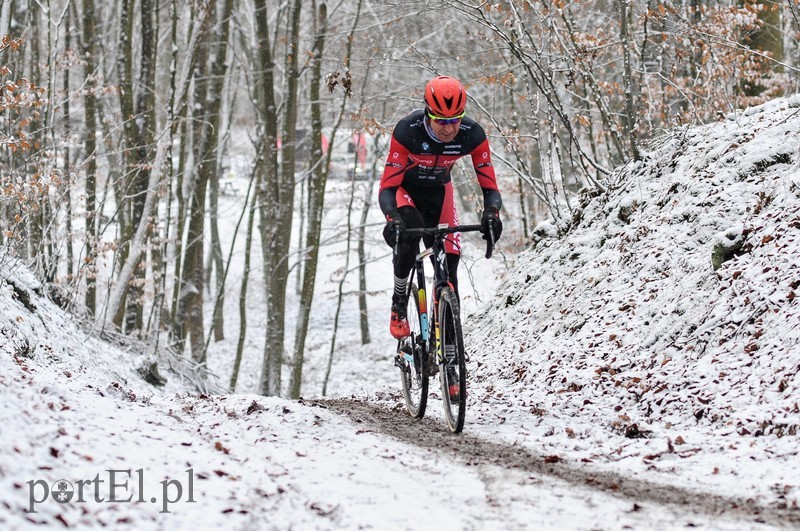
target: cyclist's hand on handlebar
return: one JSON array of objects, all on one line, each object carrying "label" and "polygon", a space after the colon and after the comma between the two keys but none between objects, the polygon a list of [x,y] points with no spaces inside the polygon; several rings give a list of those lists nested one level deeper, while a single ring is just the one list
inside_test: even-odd
[{"label": "cyclist's hand on handlebar", "polygon": [[489,236],[489,228],[491,227],[494,238],[494,242],[498,241],[502,233],[503,224],[500,218],[498,208],[490,207],[484,210],[481,222],[481,231],[484,240],[488,240]]},{"label": "cyclist's hand on handlebar", "polygon": [[396,236],[404,231],[406,227],[404,222],[398,213],[396,213],[387,215],[387,221],[383,231],[383,236],[387,244],[393,248],[396,244]]}]

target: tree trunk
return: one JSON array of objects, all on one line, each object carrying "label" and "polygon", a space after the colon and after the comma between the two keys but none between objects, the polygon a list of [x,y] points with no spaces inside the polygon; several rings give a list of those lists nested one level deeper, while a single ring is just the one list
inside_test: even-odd
[{"label": "tree trunk", "polygon": [[[64,170],[65,180],[64,185],[65,213],[66,244],[67,249],[66,266],[67,280],[72,283],[74,275],[74,252],[73,245],[74,237],[72,221],[72,194],[71,190],[73,178],[73,171],[69,143],[64,148]],[[70,124],[70,78],[69,71],[65,71],[62,77],[62,90],[66,97],[63,110],[64,136],[70,138],[72,134]],[[71,32],[67,31],[65,36],[64,45],[66,49],[71,49]],[[71,9],[65,15],[65,22],[67,27],[71,27]],[[53,232],[58,230],[54,223]]]},{"label": "tree trunk", "polygon": [[187,140],[190,136],[188,131],[189,127],[188,122],[185,118],[188,111],[188,105],[181,109],[178,119],[180,123],[176,132],[181,139],[174,188],[174,196],[176,204],[175,241],[175,256],[173,288],[171,299],[171,305],[170,320],[172,324],[174,346],[179,353],[184,351],[186,332],[185,319],[183,313],[183,302],[181,290],[183,285],[186,250],[184,239],[188,214],[187,203],[184,191],[185,174],[188,154]]},{"label": "tree trunk", "polygon": [[300,397],[303,372],[305,343],[314,293],[324,202],[324,196],[328,170],[323,161],[320,95],[322,57],[327,29],[327,8],[324,2],[320,4],[318,14],[316,10],[316,2],[311,2],[317,18],[312,64],[312,78],[310,88],[312,140],[311,159],[313,168],[309,179],[308,190],[307,230],[305,238],[305,247],[300,259],[304,264],[295,342],[294,363],[290,384],[290,397],[296,399]]},{"label": "tree trunk", "polygon": [[639,161],[641,157],[639,151],[636,138],[636,128],[638,113],[634,100],[636,94],[632,70],[631,57],[631,48],[632,44],[629,32],[630,13],[631,11],[630,0],[617,0],[618,4],[620,19],[620,38],[623,56],[623,78],[625,98],[625,104],[626,112],[623,121],[625,132],[629,140],[632,158]]},{"label": "tree trunk", "polygon": [[[193,72],[194,89],[192,111],[195,164],[196,170],[193,174],[193,183],[190,201],[190,209],[184,266],[183,285],[181,290],[184,310],[182,313],[188,321],[188,333],[192,358],[199,363],[205,363],[204,304],[204,244],[206,211],[205,207],[208,184],[216,169],[211,151],[214,145],[216,130],[211,124],[214,115],[210,82],[211,74],[211,60],[214,56],[209,38],[203,38],[198,45],[197,59]],[[210,35],[216,12],[216,0],[208,0],[201,9],[198,32],[206,37]]]},{"label": "tree trunk", "polygon": [[[132,38],[133,28],[134,0],[121,0],[120,30],[117,57],[117,74],[119,78],[119,100],[123,129],[122,147],[123,159],[123,174],[115,188],[118,215],[119,239],[118,264],[127,263],[133,238],[133,219],[130,213],[130,198],[135,179],[134,175],[136,164],[135,154],[136,138],[136,129],[134,115],[133,52]],[[123,321],[127,304],[130,286],[126,283],[122,296],[122,303],[113,316],[113,322],[119,329],[126,330]],[[134,269],[138,266],[138,261],[133,265]]]},{"label": "tree trunk", "polygon": [[224,339],[224,284],[223,279],[224,269],[218,219],[219,213],[219,167],[209,182],[209,216],[210,244],[208,266],[206,273],[206,283],[209,288],[211,284],[211,271],[215,273],[215,301],[211,326],[213,330],[215,341],[220,341]]},{"label": "tree trunk", "polygon": [[[257,59],[260,70],[259,80],[256,91],[257,107],[264,130],[262,146],[263,156],[257,159],[258,170],[264,179],[257,188],[262,257],[262,262],[264,269],[264,293],[268,311],[275,307],[272,301],[272,285],[269,280],[273,264],[271,257],[279,251],[274,247],[275,218],[272,213],[273,204],[278,195],[278,166],[277,147],[278,135],[277,131],[278,117],[275,90],[275,68],[269,36],[270,32],[266,0],[255,0],[255,15],[257,34],[259,39],[257,45]],[[277,395],[280,390],[280,358],[274,368],[275,360],[271,358],[266,345],[259,386],[259,393]],[[270,329],[271,323],[267,314],[267,345],[273,339],[274,327]]]},{"label": "tree trunk", "polygon": [[[150,177],[151,151],[154,137],[155,117],[155,48],[156,34],[153,21],[153,0],[141,0],[140,41],[140,70],[134,78],[133,59],[136,54],[132,44],[135,11],[133,0],[122,0],[120,30],[120,50],[117,63],[120,82],[120,105],[123,123],[123,144],[124,176],[117,194],[120,230],[120,263],[127,263],[137,223],[150,222],[145,216],[145,205]],[[123,301],[114,316],[114,323],[126,333],[143,330],[143,286],[145,279],[145,268],[139,255],[132,266],[132,276],[123,294]],[[144,237],[149,238],[149,229]]]},{"label": "tree trunk", "polygon": [[216,342],[224,339],[224,301],[225,283],[224,266],[221,245],[217,221],[218,217],[218,209],[219,181],[221,164],[219,158],[221,137],[220,132],[222,121],[222,97],[224,92],[225,80],[228,74],[228,45],[230,30],[230,21],[233,15],[233,0],[225,0],[219,25],[217,44],[215,52],[216,59],[213,63],[211,68],[213,77],[211,110],[212,114],[212,134],[209,154],[214,166],[215,175],[212,180],[212,198],[215,205],[211,210],[212,254],[214,258],[217,296],[213,317],[214,337]]},{"label": "tree trunk", "polygon": [[97,242],[96,183],[97,164],[96,153],[96,99],[95,90],[96,86],[95,75],[96,66],[94,53],[95,27],[95,11],[94,0],[82,0],[82,20],[83,24],[82,43],[86,89],[84,99],[84,146],[85,166],[85,193],[86,211],[85,222],[86,244],[86,259],[85,280],[86,284],[85,305],[90,315],[94,315],[96,311],[96,272]]},{"label": "tree trunk", "polygon": [[[154,0],[140,0],[141,19],[140,36],[141,46],[140,69],[137,77],[136,100],[136,133],[137,141],[136,156],[137,166],[135,174],[134,197],[132,203],[132,220],[141,220],[144,216],[144,208],[150,174],[150,167],[155,131],[155,94],[156,90],[155,81],[157,27],[154,23]],[[146,276],[146,268],[143,260],[136,269],[136,273],[126,312],[126,331],[139,331],[140,337],[143,330],[144,296],[144,284]],[[147,239],[150,240],[152,229],[148,219]]]},{"label": "tree trunk", "polygon": [[[41,275],[44,271],[41,267],[41,258],[38,254],[43,238],[39,209],[30,210],[26,218],[27,234],[21,235],[26,243],[25,257],[36,261],[36,273]],[[31,39],[29,48],[31,52],[29,64],[32,78],[38,80],[43,78],[40,65],[43,64],[40,57],[39,43],[43,41],[42,37],[51,35],[48,28],[42,33],[40,18],[32,8],[28,14]],[[41,117],[32,119],[32,130],[40,130],[44,129]],[[36,153],[36,147],[28,154],[26,163],[35,163]]]},{"label": "tree trunk", "polygon": [[[282,151],[280,171],[272,174],[267,173],[267,182],[274,175],[275,185],[270,187],[272,194],[264,197],[265,201],[262,206],[262,245],[268,254],[265,264],[265,275],[267,311],[267,328],[260,385],[260,393],[267,395],[279,395],[281,391],[281,376],[284,353],[285,308],[286,292],[289,276],[289,252],[294,202],[297,106],[299,73],[298,68],[300,37],[300,17],[302,0],[293,0],[290,12],[285,66],[286,86],[283,106]],[[264,17],[263,24],[266,28],[266,8],[263,0],[258,0],[256,17]],[[266,74],[272,79],[272,58],[262,64]],[[276,117],[274,111],[263,109],[265,123],[269,123],[269,117]],[[275,150],[275,143],[265,146],[267,152]],[[268,45],[261,52],[262,58],[270,50]],[[268,132],[265,141],[271,142]],[[275,90],[271,87],[264,87],[270,91]]]},{"label": "tree trunk", "polygon": [[[235,392],[245,344],[247,327],[247,295],[251,265],[251,253],[253,237],[253,232],[257,200],[256,194],[253,194],[252,199],[249,199],[248,218],[244,262],[244,267],[240,289],[239,306],[239,316],[240,320],[236,354],[229,386],[231,392]],[[251,178],[255,183],[257,188],[262,179],[255,174]],[[248,199],[250,191],[248,190]]]},{"label": "tree trunk", "polygon": [[362,345],[371,343],[369,327],[367,300],[366,265],[365,233],[368,216],[374,195],[374,189],[375,179],[371,178],[365,194],[365,200],[363,204],[358,232],[358,243],[357,247],[358,259],[359,288],[358,295],[359,315],[361,338]]}]

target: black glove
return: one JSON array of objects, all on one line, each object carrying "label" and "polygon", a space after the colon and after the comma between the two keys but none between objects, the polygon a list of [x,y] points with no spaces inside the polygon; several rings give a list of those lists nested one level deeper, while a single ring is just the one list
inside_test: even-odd
[{"label": "black glove", "polygon": [[387,221],[383,231],[383,237],[389,247],[394,247],[396,243],[396,235],[398,231],[402,233],[406,227],[404,222],[398,212],[393,214],[386,214]]},{"label": "black glove", "polygon": [[494,243],[498,241],[502,233],[502,222],[500,218],[498,209],[490,206],[488,209],[484,210],[481,222],[481,231],[484,240],[488,240],[489,236],[489,228],[491,224],[494,239]]}]

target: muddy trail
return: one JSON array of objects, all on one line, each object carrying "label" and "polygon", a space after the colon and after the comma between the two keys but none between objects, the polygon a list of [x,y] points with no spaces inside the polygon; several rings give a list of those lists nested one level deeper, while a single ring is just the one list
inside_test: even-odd
[{"label": "muddy trail", "polygon": [[674,485],[667,485],[598,469],[590,463],[566,461],[556,456],[541,454],[520,445],[488,441],[467,433],[449,435],[441,419],[425,418],[419,420],[411,419],[401,407],[389,408],[384,405],[354,398],[339,398],[327,400],[314,400],[305,402],[347,417],[361,427],[362,431],[388,436],[426,450],[437,456],[448,457],[465,466],[495,466],[503,469],[519,471],[545,479],[555,479],[580,488],[592,489],[626,500],[634,509],[645,504],[673,507],[677,512],[736,519],[751,526],[762,524],[783,528],[800,529],[800,510],[785,507],[779,504],[761,505],[748,498],[727,497]]}]

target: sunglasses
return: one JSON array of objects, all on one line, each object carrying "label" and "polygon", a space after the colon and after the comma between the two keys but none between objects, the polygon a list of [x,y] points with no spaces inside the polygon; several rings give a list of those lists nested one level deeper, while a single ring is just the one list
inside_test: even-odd
[{"label": "sunglasses", "polygon": [[462,119],[466,112],[464,112],[454,117],[440,117],[432,114],[428,111],[427,115],[431,121],[439,125],[445,125],[456,124]]}]

